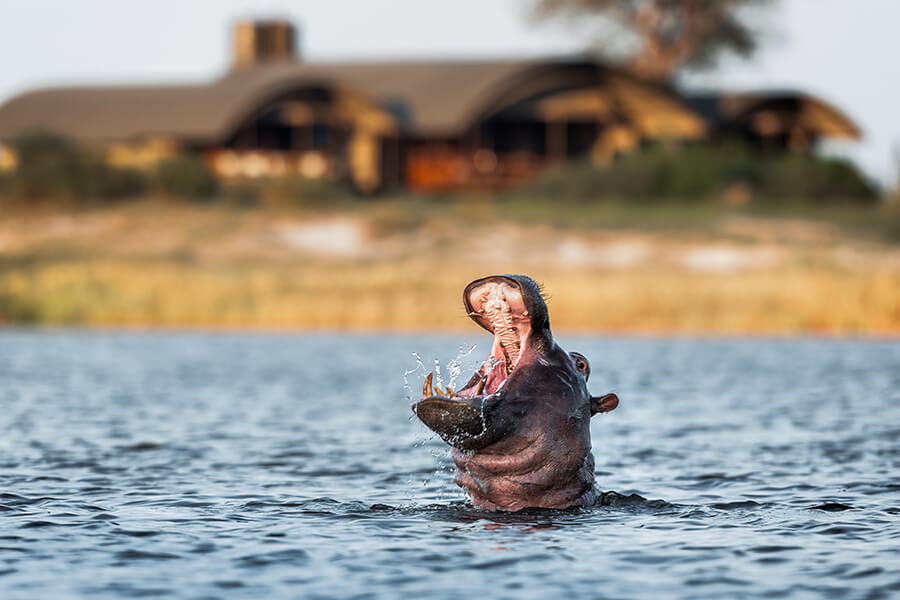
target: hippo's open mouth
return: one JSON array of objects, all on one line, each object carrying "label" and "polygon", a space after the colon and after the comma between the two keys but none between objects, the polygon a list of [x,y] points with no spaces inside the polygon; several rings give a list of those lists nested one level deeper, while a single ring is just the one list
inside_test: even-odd
[{"label": "hippo's open mouth", "polygon": [[469,316],[494,336],[490,354],[465,386],[457,392],[450,387],[444,390],[433,384],[432,374],[428,375],[423,386],[423,398],[412,407],[419,418],[451,444],[461,447],[486,441],[483,434],[486,428],[484,409],[485,405],[500,400],[505,384],[520,362],[531,338],[533,302],[528,295],[539,294],[539,290],[524,290],[521,282],[511,276],[494,276],[473,281],[464,290],[464,304]]},{"label": "hippo's open mouth", "polygon": [[520,285],[517,281],[503,277],[492,277],[485,280],[478,280],[469,285],[464,292],[464,302],[469,315],[480,325],[494,335],[491,352],[474,376],[461,390],[455,391],[448,387],[446,391],[433,390],[430,373],[423,388],[423,397],[443,396],[468,398],[492,394],[500,389],[516,367],[523,353],[531,330],[531,324]]}]

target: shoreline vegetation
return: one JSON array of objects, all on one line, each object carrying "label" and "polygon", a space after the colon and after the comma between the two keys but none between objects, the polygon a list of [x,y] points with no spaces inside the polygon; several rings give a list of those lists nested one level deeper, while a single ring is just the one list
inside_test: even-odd
[{"label": "shoreline vegetation", "polygon": [[294,178],[217,181],[200,156],[185,154],[166,159],[147,170],[112,166],[94,152],[52,135],[36,133],[15,141],[17,167],[0,175],[0,325],[335,330],[470,331],[471,324],[461,310],[461,290],[471,279],[496,272],[525,272],[546,286],[555,331],[643,334],[740,335],[900,335],[900,197],[884,198],[848,161],[806,153],[764,152],[736,142],[648,146],[601,167],[579,162],[556,166],[512,189],[423,195],[394,193],[364,198],[335,181]]},{"label": "shoreline vegetation", "polygon": [[818,335],[895,336],[900,334],[900,244],[882,233],[897,209],[889,205],[808,207],[787,203],[768,208],[717,201],[598,202],[540,201],[525,197],[462,194],[442,197],[389,196],[373,198],[334,197],[300,206],[262,200],[249,204],[228,199],[200,204],[158,197],[114,204],[63,207],[58,203],[0,203],[0,324],[11,325],[227,330],[472,331],[461,307],[460,291],[472,278],[495,272],[526,272],[545,285],[555,331],[644,335]]}]

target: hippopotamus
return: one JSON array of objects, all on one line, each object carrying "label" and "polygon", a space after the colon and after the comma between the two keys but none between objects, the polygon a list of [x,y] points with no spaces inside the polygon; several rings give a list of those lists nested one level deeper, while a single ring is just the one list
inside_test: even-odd
[{"label": "hippopotamus", "polygon": [[452,456],[457,469],[456,484],[465,489],[476,508],[494,511],[516,511],[528,508],[548,508],[561,509],[594,505],[600,496],[594,482],[594,459],[591,451],[590,420],[593,415],[614,410],[620,401],[613,392],[595,398],[586,388],[591,369],[588,360],[577,352],[566,352],[556,344],[551,333],[548,310],[539,287],[531,278],[521,275],[495,275],[474,280],[464,288],[463,301],[467,315],[494,336],[490,355],[461,390],[434,388],[431,373],[425,379],[422,398],[411,406],[418,418],[452,447]]}]

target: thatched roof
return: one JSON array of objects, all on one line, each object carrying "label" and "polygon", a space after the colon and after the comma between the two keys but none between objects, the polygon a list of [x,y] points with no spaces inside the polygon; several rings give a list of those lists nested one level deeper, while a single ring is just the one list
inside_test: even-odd
[{"label": "thatched roof", "polygon": [[858,139],[862,136],[859,129],[848,117],[835,107],[820,99],[801,92],[779,90],[775,91],[758,91],[743,93],[711,93],[686,95],[684,101],[718,129],[737,127],[747,128],[759,134],[778,133],[795,126],[820,137]]},{"label": "thatched roof", "polygon": [[150,136],[168,136],[195,143],[219,144],[246,119],[272,99],[305,86],[347,90],[372,100],[395,115],[400,129],[418,135],[458,135],[479,118],[517,101],[556,91],[604,84],[614,76],[619,81],[626,80],[680,108],[684,114],[691,114],[669,90],[646,84],[591,60],[562,60],[355,63],[349,64],[281,63],[234,71],[205,85],[66,88],[42,90],[21,95],[0,106],[0,138],[8,138],[30,129],[46,129],[87,142],[131,139]]}]

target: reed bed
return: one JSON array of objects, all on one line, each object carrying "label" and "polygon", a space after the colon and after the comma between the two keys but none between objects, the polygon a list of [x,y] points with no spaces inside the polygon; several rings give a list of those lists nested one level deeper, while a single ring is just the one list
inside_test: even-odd
[{"label": "reed bed", "polygon": [[[830,234],[822,241],[777,247],[780,261],[736,269],[696,270],[654,259],[623,266],[562,260],[550,251],[575,235],[573,231],[500,223],[474,248],[470,224],[446,219],[424,220],[385,229],[383,208],[371,222],[355,213],[348,222],[361,226],[365,245],[352,254],[328,254],[283,246],[276,234],[286,223],[303,224],[308,216],[179,207],[149,211],[141,207],[68,215],[62,227],[58,215],[32,215],[0,225],[0,323],[64,326],[400,331],[435,330],[476,331],[462,311],[461,290],[472,278],[495,272],[525,272],[541,282],[547,292],[554,330],[587,332],[763,335],[767,334],[900,335],[900,269],[894,261],[880,259],[897,250],[836,239]],[[652,241],[663,259],[669,251],[671,234],[658,234]],[[835,248],[851,248],[859,258],[851,264],[834,260]],[[719,243],[697,236],[675,239],[679,247]],[[639,233],[617,232],[616,243],[649,242]],[[608,231],[579,232],[582,242],[609,238]],[[744,241],[742,247],[751,250],[760,244]]]},{"label": "reed bed", "polygon": [[[471,327],[461,308],[460,289],[471,279],[493,269],[444,268],[439,272],[419,266],[310,264],[294,266],[245,265],[225,267],[206,267],[158,261],[97,260],[46,263],[7,269],[0,283],[0,312],[7,322],[62,325],[151,327],[385,330],[464,330]],[[793,268],[772,271],[723,275],[647,269],[623,271],[563,269],[534,274],[550,292],[548,300],[554,325],[558,330],[651,333],[762,334],[807,333],[876,335],[900,333],[900,274],[888,272],[847,273],[825,268]]]}]

